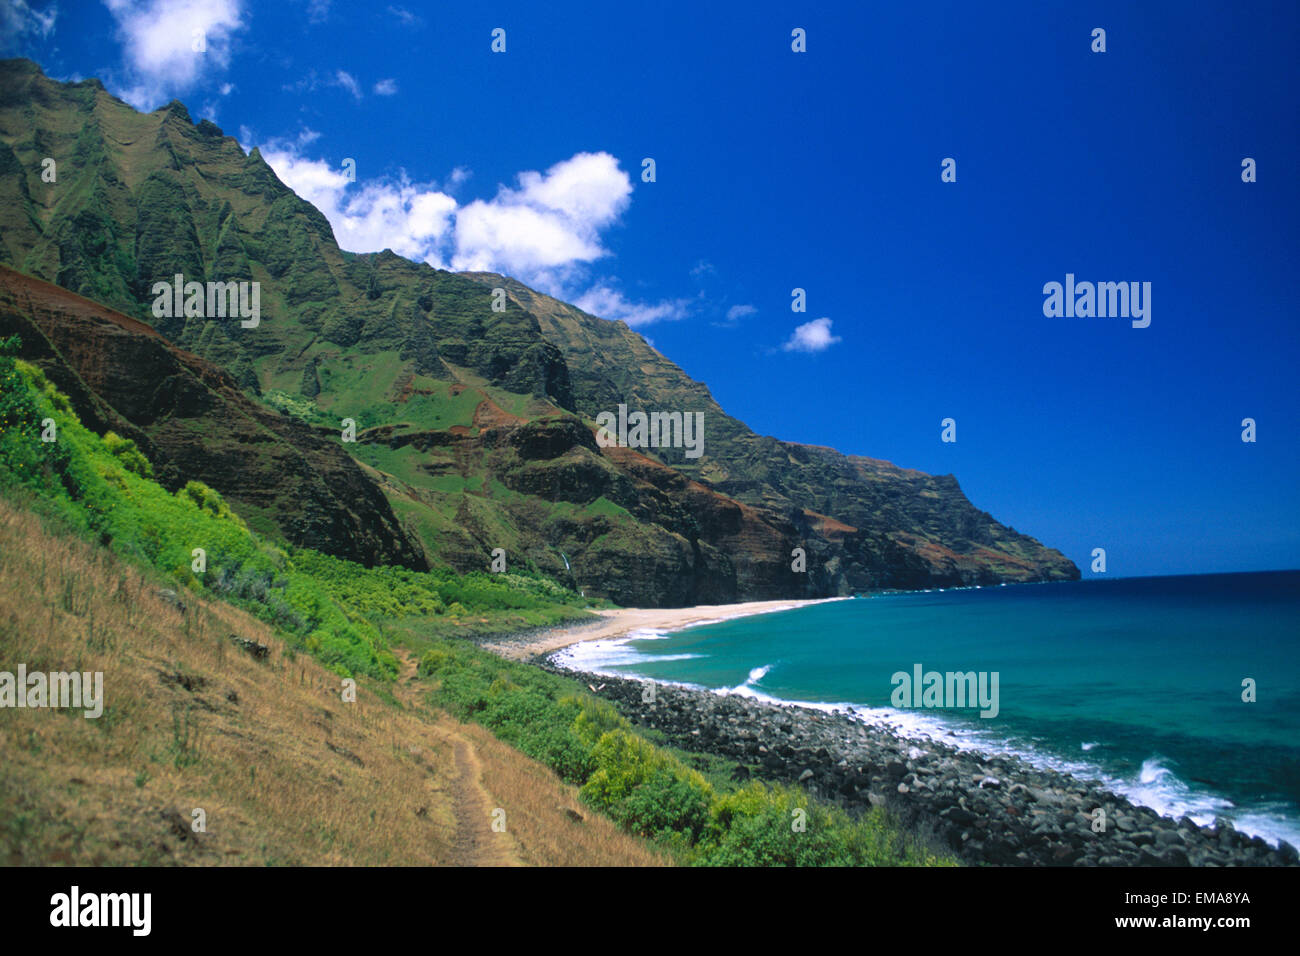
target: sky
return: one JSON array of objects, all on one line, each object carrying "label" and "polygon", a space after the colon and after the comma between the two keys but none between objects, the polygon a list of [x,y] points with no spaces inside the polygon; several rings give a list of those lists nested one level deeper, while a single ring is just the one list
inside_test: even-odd
[{"label": "sky", "polygon": [[[1090,577],[1095,548],[1105,549],[1107,576],[1300,568],[1300,411],[1297,407],[1297,275],[1300,8],[1294,3],[1061,3],[792,4],[346,3],[341,0],[0,0],[0,43],[62,80],[98,76],[114,94],[147,111],[176,98],[263,154],[286,183],[326,213],[344,249],[393,252],[443,268],[498,270],[605,318],[625,320],[756,431],[955,477],[976,507],[1064,552]],[[1149,326],[1121,316],[1045,315],[1045,285],[1089,282],[1150,283]],[[1242,441],[1245,418],[1255,420],[1255,442]],[[944,419],[955,421],[955,442],[942,441]],[[804,289],[805,312],[792,311],[794,289]],[[1243,182],[1243,160],[1254,160],[1254,182]]]}]

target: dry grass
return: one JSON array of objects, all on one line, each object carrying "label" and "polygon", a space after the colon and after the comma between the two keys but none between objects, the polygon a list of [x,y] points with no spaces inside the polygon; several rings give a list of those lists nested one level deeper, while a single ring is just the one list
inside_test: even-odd
[{"label": "dry grass", "polygon": [[[362,680],[354,704],[342,701],[340,678],[287,647],[268,627],[230,606],[183,594],[184,612],[160,597],[158,580],[73,537],[49,533],[36,516],[0,498],[0,671],[103,671],[105,707],[100,719],[85,719],[80,710],[0,709],[0,864],[126,864],[485,865],[508,864],[644,865],[663,862],[659,854],[577,803],[576,792],[543,767],[487,734],[419,703],[416,686],[405,679],[394,689]],[[270,654],[258,661],[228,640],[232,634],[268,645]],[[492,831],[492,810],[505,809],[507,832]],[[206,832],[191,831],[192,809],[206,812]]]}]

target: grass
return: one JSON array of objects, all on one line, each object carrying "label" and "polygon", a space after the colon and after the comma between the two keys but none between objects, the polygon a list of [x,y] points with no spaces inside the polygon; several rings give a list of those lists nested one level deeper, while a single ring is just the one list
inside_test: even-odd
[{"label": "grass", "polygon": [[[560,624],[585,617],[585,600],[542,576],[516,571],[499,574],[364,567],[310,550],[279,546],[258,536],[213,489],[193,480],[172,495],[151,479],[151,465],[130,441],[88,431],[39,371],[11,358],[13,342],[0,344],[0,574],[14,583],[0,600],[0,651],[30,670],[103,671],[107,683],[104,714],[97,721],[26,708],[3,725],[0,791],[7,794],[0,844],[9,862],[222,862],[229,856],[260,863],[530,862],[683,863],[702,865],[924,865],[946,863],[877,808],[855,818],[790,786],[733,785],[715,764],[661,747],[575,681],[492,655],[460,637]],[[187,828],[193,808],[203,809],[211,825],[203,835]],[[356,704],[341,695],[340,677],[356,677],[361,687]],[[507,833],[496,835],[488,820],[497,809],[507,811]],[[249,644],[268,648],[262,660],[243,652]],[[52,420],[58,441],[40,441]]]},{"label": "grass", "polygon": [[[201,595],[187,595],[184,612],[158,593],[170,582],[80,538],[61,518],[37,515],[26,497],[11,491],[0,495],[0,656],[4,668],[102,671],[105,715],[94,721],[72,711],[7,709],[0,730],[0,861],[7,865],[465,865],[479,863],[558,865],[657,865],[664,856],[601,817],[584,812],[575,788],[477,726],[467,726],[421,703],[411,684],[360,677],[356,704],[342,703],[339,678],[247,612]],[[230,633],[267,645],[270,655],[260,661],[234,647]],[[492,833],[489,812],[499,806],[507,811],[507,834]],[[206,833],[190,829],[195,807],[206,813]]]},{"label": "grass", "polygon": [[[37,369],[0,354],[0,424],[0,486],[31,491],[41,507],[124,556],[160,570],[181,593],[208,593],[239,605],[284,632],[341,676],[361,674],[391,680],[397,675],[398,663],[375,619],[397,614],[425,616],[436,633],[458,633],[490,628],[513,631],[583,618],[588,601],[540,576],[521,573],[459,575],[446,569],[420,573],[392,567],[366,568],[306,549],[279,545],[252,531],[213,489],[193,480],[173,496],[151,479],[149,463],[133,444],[110,433],[101,438],[83,426],[66,402]],[[45,421],[54,421],[58,441],[41,442]]]},{"label": "grass", "polygon": [[729,781],[716,758],[687,759],[638,732],[612,706],[585,693],[580,683],[524,664],[504,660],[462,641],[427,640],[418,671],[432,682],[429,700],[463,720],[481,723],[501,739],[552,768],[563,780],[580,786],[584,803],[616,821],[624,830],[651,839],[684,864],[730,866],[813,865],[874,866],[950,865],[953,861],[934,852],[877,807],[856,818],[838,808],[813,800],[802,788],[756,783],[740,786]]}]

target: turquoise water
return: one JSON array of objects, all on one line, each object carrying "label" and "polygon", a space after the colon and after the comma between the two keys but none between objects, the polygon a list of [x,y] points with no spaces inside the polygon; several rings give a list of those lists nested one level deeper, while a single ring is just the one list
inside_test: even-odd
[{"label": "turquoise water", "polygon": [[[833,602],[695,627],[669,634],[639,631],[629,639],[578,644],[564,652],[563,663],[586,670],[647,677],[765,698],[853,708],[863,719],[980,750],[1017,753],[1037,764],[1092,777],[1165,814],[1188,814],[1203,824],[1222,814],[1247,832],[1300,844],[1300,571],[1108,580],[893,594]],[[891,706],[895,672],[911,674],[917,663],[926,671],[998,672],[998,716],[982,719],[977,708]],[[1246,677],[1256,681],[1256,702],[1241,700]]]}]

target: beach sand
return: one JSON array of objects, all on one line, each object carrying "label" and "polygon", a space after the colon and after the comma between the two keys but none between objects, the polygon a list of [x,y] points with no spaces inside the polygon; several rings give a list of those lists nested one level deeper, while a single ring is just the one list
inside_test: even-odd
[{"label": "beach sand", "polygon": [[601,620],[584,623],[538,636],[511,638],[485,643],[484,647],[510,659],[521,660],[548,653],[579,642],[623,637],[635,630],[646,628],[673,630],[706,621],[719,621],[845,599],[845,597],[813,600],[786,600],[756,601],[722,605],[706,605],[683,608],[625,608],[596,611]]}]

